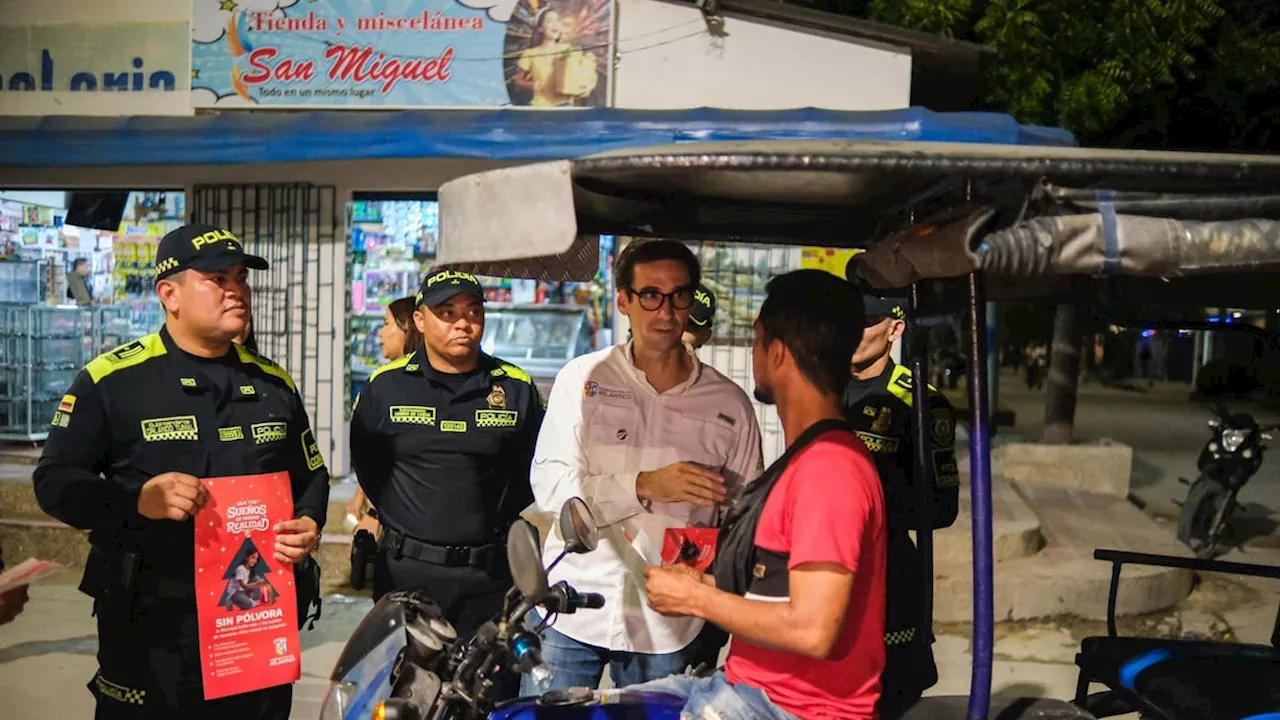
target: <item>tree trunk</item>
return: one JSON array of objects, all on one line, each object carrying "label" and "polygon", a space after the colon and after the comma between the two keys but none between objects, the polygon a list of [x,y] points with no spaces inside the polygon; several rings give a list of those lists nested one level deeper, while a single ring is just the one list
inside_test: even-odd
[{"label": "tree trunk", "polygon": [[1074,416],[1076,408],[1080,366],[1083,329],[1079,311],[1072,305],[1060,305],[1055,312],[1054,331],[1048,372],[1043,441],[1047,444],[1072,444],[1074,431]]}]

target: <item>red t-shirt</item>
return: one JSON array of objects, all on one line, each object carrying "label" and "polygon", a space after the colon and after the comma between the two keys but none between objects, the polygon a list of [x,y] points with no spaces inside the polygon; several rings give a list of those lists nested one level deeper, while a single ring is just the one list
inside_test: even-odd
[{"label": "red t-shirt", "polygon": [[853,434],[838,429],[822,435],[792,458],[767,500],[754,538],[758,557],[747,599],[780,602],[789,600],[788,570],[809,563],[836,563],[852,572],[854,579],[844,624],[830,658],[821,660],[760,647],[734,636],[725,668],[728,681],[761,688],[776,705],[800,718],[874,719],[884,664],[886,529],[881,484],[872,459],[861,440]]}]

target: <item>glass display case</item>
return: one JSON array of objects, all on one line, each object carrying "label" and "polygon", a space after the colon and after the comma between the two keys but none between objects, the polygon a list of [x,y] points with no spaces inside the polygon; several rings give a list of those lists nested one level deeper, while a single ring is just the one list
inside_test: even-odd
[{"label": "glass display case", "polygon": [[525,305],[494,305],[486,313],[486,326],[481,348],[487,353],[518,366],[530,374],[545,396],[560,369],[570,360],[591,351],[592,334],[586,306],[529,304]]},{"label": "glass display case", "polygon": [[140,314],[127,307],[107,307],[49,306],[6,303],[0,305],[0,439],[35,442],[47,439],[47,429],[60,401],[79,371],[96,356],[156,330],[163,322],[163,316]]},{"label": "glass display case", "polygon": [[96,311],[75,307],[56,307],[7,304],[0,306],[0,440],[40,441],[47,437],[47,429],[60,400],[70,386],[76,374],[92,356]]}]

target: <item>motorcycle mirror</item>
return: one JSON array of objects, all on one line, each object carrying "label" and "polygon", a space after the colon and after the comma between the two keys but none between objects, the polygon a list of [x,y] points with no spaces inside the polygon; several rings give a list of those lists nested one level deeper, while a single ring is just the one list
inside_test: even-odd
[{"label": "motorcycle mirror", "polygon": [[581,554],[593,551],[598,546],[598,528],[589,507],[581,498],[572,497],[562,507],[559,519],[559,528],[561,536],[565,543],[565,551],[569,553]]},{"label": "motorcycle mirror", "polygon": [[518,519],[510,528],[507,540],[507,550],[509,566],[515,586],[527,601],[541,599],[548,591],[548,583],[547,572],[543,564],[540,541],[536,529],[524,519]]}]

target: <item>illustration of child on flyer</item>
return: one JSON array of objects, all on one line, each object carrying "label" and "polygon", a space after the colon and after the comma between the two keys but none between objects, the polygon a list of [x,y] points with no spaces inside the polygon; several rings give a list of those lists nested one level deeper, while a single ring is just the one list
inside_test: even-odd
[{"label": "illustration of child on flyer", "polygon": [[276,526],[294,516],[288,473],[274,473],[265,475],[203,479],[211,497],[196,517],[196,581],[198,617],[205,699],[210,700],[297,681],[301,675],[294,568],[267,559],[262,550],[276,547]]},{"label": "illustration of child on flyer", "polygon": [[220,604],[229,612],[237,610],[249,610],[259,606],[272,604],[280,593],[272,586],[269,580],[271,569],[261,558],[261,554],[251,539],[246,538],[237,554],[237,558],[229,567],[223,577],[228,581]]}]

